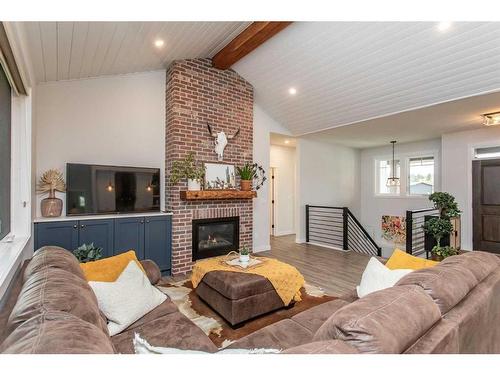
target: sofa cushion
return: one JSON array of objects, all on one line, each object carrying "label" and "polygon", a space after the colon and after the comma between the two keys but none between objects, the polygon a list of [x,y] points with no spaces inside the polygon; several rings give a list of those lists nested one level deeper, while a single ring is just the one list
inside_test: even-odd
[{"label": "sofa cushion", "polygon": [[117,352],[126,354],[130,354],[134,353],[133,340],[135,331],[151,345],[155,346],[168,347],[197,350],[208,352],[216,352],[217,348],[199,327],[198,327],[180,312],[174,312],[149,321],[141,325],[133,326],[111,338]]},{"label": "sofa cushion", "polygon": [[114,349],[110,339],[102,330],[94,325],[80,319],[73,315],[63,312],[45,311],[40,314],[26,321],[15,329],[5,340],[0,347],[0,352],[7,354],[114,354]]},{"label": "sofa cushion", "polygon": [[217,291],[225,297],[232,300],[240,299],[254,295],[263,293],[274,290],[271,282],[264,277],[259,275],[227,271],[210,271],[203,277],[202,281],[213,289]]},{"label": "sofa cushion", "polygon": [[392,270],[399,269],[409,269],[416,270],[431,267],[440,263],[438,262],[413,256],[401,250],[396,248],[386,263],[386,267]]},{"label": "sofa cushion", "polygon": [[324,341],[313,342],[295,347],[286,350],[281,353],[283,354],[358,354],[359,352],[352,346],[343,341],[339,340],[330,340]]},{"label": "sofa cushion", "polygon": [[500,267],[500,257],[493,254],[479,251],[470,251],[463,254],[452,256],[443,260],[441,264],[446,265],[451,264],[460,265],[468,269],[475,276],[478,283],[485,279],[490,274],[495,270]]},{"label": "sofa cushion", "polygon": [[294,321],[299,324],[311,332],[313,335],[329,317],[339,309],[344,306],[348,305],[348,302],[338,299],[317,305],[290,318]]},{"label": "sofa cushion", "polygon": [[319,329],[314,336],[314,341],[320,341],[336,339],[344,340],[362,353],[390,353],[395,354],[402,353],[439,320],[441,316],[438,308],[429,296],[420,288],[416,286],[402,286],[389,288],[381,291],[375,292],[340,309],[329,318]]},{"label": "sofa cushion", "polygon": [[77,259],[71,252],[60,247],[52,246],[45,246],[36,251],[30,261],[29,261],[24,273],[24,280],[27,280],[31,275],[40,271],[45,268],[50,268],[61,269],[71,273],[85,280],[85,278]]},{"label": "sofa cushion", "polygon": [[30,275],[24,284],[17,301],[10,315],[7,325],[9,330],[13,330],[20,324],[29,319],[45,311],[57,311],[69,313],[100,328],[103,332],[108,333],[106,322],[103,318],[99,309],[95,295],[85,280],[74,274],[61,269],[46,267]]},{"label": "sofa cushion", "polygon": [[135,251],[131,250],[111,257],[109,257],[98,260],[80,264],[81,269],[83,270],[84,276],[87,281],[108,282],[115,282],[132,260],[134,261],[143,272],[146,273],[142,265],[137,258]]},{"label": "sofa cushion", "polygon": [[422,288],[434,301],[439,306],[442,316],[457,304],[477,285],[478,281],[472,272],[462,265],[451,263],[442,263],[434,267],[415,271],[407,275],[397,282],[396,286],[412,285],[416,285]]},{"label": "sofa cushion", "polygon": [[312,338],[312,334],[306,328],[290,319],[285,319],[263,328],[251,334],[240,339],[227,348],[242,348],[246,349],[263,348],[270,348],[283,350],[311,342]]}]

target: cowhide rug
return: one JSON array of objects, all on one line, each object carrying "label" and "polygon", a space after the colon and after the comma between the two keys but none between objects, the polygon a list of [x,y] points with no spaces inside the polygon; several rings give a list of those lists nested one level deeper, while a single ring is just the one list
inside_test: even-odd
[{"label": "cowhide rug", "polygon": [[218,348],[223,348],[235,341],[275,322],[288,318],[317,305],[336,299],[336,297],[326,295],[321,288],[306,283],[304,288],[301,289],[302,295],[302,301],[298,302],[290,309],[282,309],[251,320],[247,322],[240,328],[234,329],[221,317],[196,295],[196,294],[189,279],[177,282],[169,283],[159,283],[158,288],[168,296],[184,315],[205,332]]}]

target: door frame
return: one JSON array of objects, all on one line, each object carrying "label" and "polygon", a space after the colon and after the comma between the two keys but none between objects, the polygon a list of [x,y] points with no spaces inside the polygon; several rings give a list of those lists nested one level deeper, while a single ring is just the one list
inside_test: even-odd
[{"label": "door frame", "polygon": [[270,167],[270,177],[271,181],[270,192],[270,206],[271,210],[270,217],[270,234],[271,236],[275,236],[276,230],[276,204],[277,206],[276,199],[276,167]]},{"label": "door frame", "polygon": [[[461,230],[462,228],[461,239],[462,247],[463,249],[465,240],[470,239],[471,249],[466,250],[473,250],[473,186],[472,163],[475,160],[480,160],[475,158],[475,148],[492,147],[500,147],[500,142],[485,141],[483,142],[479,142],[469,143],[467,146],[467,153],[466,176],[467,181],[466,188],[466,206],[462,211],[469,210],[470,215],[462,216],[462,223]],[[481,159],[485,161],[489,159]]]}]

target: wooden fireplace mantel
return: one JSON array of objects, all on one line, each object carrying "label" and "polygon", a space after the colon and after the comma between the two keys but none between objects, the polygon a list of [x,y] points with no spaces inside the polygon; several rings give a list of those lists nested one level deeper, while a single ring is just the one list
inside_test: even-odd
[{"label": "wooden fireplace mantel", "polygon": [[198,191],[180,191],[180,198],[183,200],[213,200],[236,199],[251,199],[257,197],[256,191],[225,190],[202,190]]}]

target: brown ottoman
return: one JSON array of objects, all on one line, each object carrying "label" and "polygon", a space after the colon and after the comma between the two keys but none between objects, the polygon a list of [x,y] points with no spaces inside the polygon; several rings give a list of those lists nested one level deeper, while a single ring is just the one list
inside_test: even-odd
[{"label": "brown ottoman", "polygon": [[258,275],[227,271],[212,271],[207,273],[197,287],[196,290],[197,295],[233,326],[238,325],[243,322],[250,319],[275,310],[284,307],[284,304],[272,285],[267,279],[262,276]]}]

